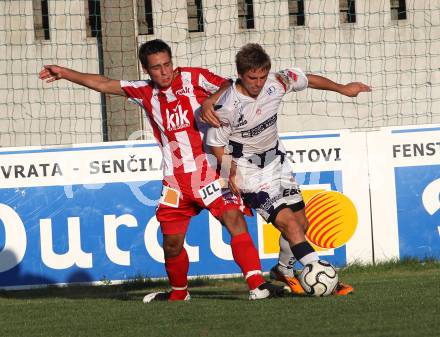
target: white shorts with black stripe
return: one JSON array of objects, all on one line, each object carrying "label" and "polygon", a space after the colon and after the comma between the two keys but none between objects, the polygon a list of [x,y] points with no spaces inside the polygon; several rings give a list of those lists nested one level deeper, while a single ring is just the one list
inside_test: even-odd
[{"label": "white shorts with black stripe", "polygon": [[240,166],[240,162],[244,164],[244,158],[240,158],[238,162],[238,167],[237,182],[241,191],[242,197],[246,205],[254,209],[267,221],[272,223],[281,209],[288,207],[295,211],[304,208],[304,204],[300,189],[293,176],[291,166],[287,160],[282,160],[281,156],[277,156],[277,158],[269,163],[264,168],[260,168],[248,163]]}]

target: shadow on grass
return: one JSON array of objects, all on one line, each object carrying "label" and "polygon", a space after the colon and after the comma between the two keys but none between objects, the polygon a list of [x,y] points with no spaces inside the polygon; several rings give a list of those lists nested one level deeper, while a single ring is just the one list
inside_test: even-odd
[{"label": "shadow on grass", "polygon": [[[164,291],[169,289],[168,279],[154,280],[138,276],[131,280],[128,280],[121,284],[111,284],[109,280],[107,285],[70,285],[64,286],[54,285],[50,285],[44,288],[24,290],[0,290],[0,300],[5,299],[31,300],[34,299],[52,299],[57,298],[77,300],[86,299],[118,300],[125,301],[141,301],[145,294],[156,291]],[[189,280],[189,287],[192,297],[200,299],[229,300],[247,300],[248,294],[245,284],[242,278],[231,278],[217,279],[202,277]],[[341,269],[341,275],[356,274],[361,275],[365,273],[380,272],[386,272],[391,270],[402,271],[408,270],[412,272],[417,270],[434,269],[439,270],[440,266],[440,260],[433,258],[428,258],[423,260],[409,258],[398,261],[390,261],[373,265],[352,264],[345,268]],[[87,276],[80,272],[73,273],[69,279],[72,282],[87,279]],[[47,279],[49,284],[51,280]]]},{"label": "shadow on grass", "polygon": [[[74,299],[110,299],[126,301],[141,301],[145,294],[156,291],[165,291],[169,289],[168,280],[154,280],[139,277],[120,284],[114,285],[110,284],[104,285],[49,285],[43,288],[23,290],[0,290],[0,299],[19,299],[23,300],[53,298]],[[245,286],[242,279],[225,279],[227,280],[201,278],[189,280],[189,288],[193,297],[198,298],[230,300],[237,300],[247,294]],[[228,290],[222,289],[223,286]]]},{"label": "shadow on grass", "polygon": [[230,289],[226,290],[218,289],[213,290],[207,289],[190,289],[191,297],[199,299],[223,300],[247,300],[248,294],[245,289]]}]

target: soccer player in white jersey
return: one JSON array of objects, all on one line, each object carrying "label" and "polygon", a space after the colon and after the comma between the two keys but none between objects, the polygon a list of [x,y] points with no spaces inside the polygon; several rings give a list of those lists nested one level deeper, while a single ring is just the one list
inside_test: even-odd
[{"label": "soccer player in white jersey", "polygon": [[[202,120],[211,122],[215,127],[208,130],[206,141],[222,167],[222,175],[228,177],[231,190],[236,193],[240,193],[247,205],[255,209],[267,221],[272,224],[281,231],[279,263],[271,269],[271,277],[287,283],[294,293],[304,293],[303,289],[294,274],[293,266],[295,259],[304,264],[320,259],[312,246],[306,241],[305,234],[308,225],[301,192],[292,175],[290,164],[286,161],[285,150],[279,138],[277,127],[277,115],[280,103],[285,94],[310,88],[335,91],[347,96],[353,97],[371,90],[369,86],[358,82],[341,85],[318,75],[306,75],[298,68],[287,69],[274,73],[270,73],[271,64],[269,56],[259,44],[246,44],[236,55],[238,79],[221,97],[217,103],[217,117],[209,111],[210,101],[204,103],[203,107]],[[340,283],[335,294],[344,295],[353,291],[353,287]]]},{"label": "soccer player in white jersey", "polygon": [[143,299],[145,303],[161,300],[177,301],[190,299],[187,287],[187,276],[189,265],[188,255],[184,247],[184,240],[191,217],[199,213],[201,209],[206,208],[225,225],[231,235],[231,248],[234,259],[241,269],[249,287],[249,299],[253,300],[282,295],[283,288],[265,281],[261,274],[261,266],[258,253],[248,232],[242,212],[246,211],[241,200],[227,190],[222,190],[216,171],[209,166],[203,147],[203,139],[195,118],[200,107],[200,103],[228,81],[202,68],[185,67],[173,69],[171,48],[161,40],[151,40],[140,46],[139,57],[144,71],[150,76],[151,80],[135,81],[123,81],[113,80],[100,75],[80,73],[73,70],[53,65],[46,65],[39,75],[40,79],[50,82],[61,79],[65,79],[103,93],[125,96],[141,106],[145,112],[152,127],[154,135],[162,151],[164,165],[164,175],[162,195],[156,213],[163,236],[163,246],[165,258],[165,267],[171,287],[171,292],[158,292],[146,295]]}]

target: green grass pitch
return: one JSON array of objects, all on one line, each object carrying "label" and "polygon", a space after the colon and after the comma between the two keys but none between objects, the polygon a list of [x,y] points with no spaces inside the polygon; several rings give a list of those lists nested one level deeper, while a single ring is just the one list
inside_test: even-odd
[{"label": "green grass pitch", "polygon": [[282,298],[252,302],[247,300],[247,291],[244,281],[240,279],[211,280],[197,279],[190,283],[192,301],[183,303],[162,303],[142,304],[142,297],[148,292],[166,288],[166,282],[130,282],[125,284],[95,287],[84,287],[50,288],[37,290],[0,292],[0,337],[28,336],[194,336],[224,337],[229,336],[299,336],[303,337],[312,336],[435,336],[439,333],[440,295],[440,265],[438,261],[431,260],[426,262],[410,261],[383,264],[376,266],[352,266],[340,271],[340,279],[355,286],[355,294],[342,297],[315,298],[290,296]]}]

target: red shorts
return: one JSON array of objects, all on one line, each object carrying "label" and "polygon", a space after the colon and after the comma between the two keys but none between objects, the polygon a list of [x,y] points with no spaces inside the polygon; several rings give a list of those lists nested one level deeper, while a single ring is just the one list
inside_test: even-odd
[{"label": "red shorts", "polygon": [[208,209],[212,215],[218,219],[224,212],[231,209],[235,209],[246,215],[252,215],[252,211],[244,205],[241,198],[233,194],[227,189],[221,189],[221,180],[214,180],[201,184],[202,187],[192,188],[189,181],[173,184],[163,179],[163,186],[162,195],[156,213],[156,219],[160,222],[161,228],[163,234],[185,234],[187,230],[191,217],[197,215],[202,209]]}]

